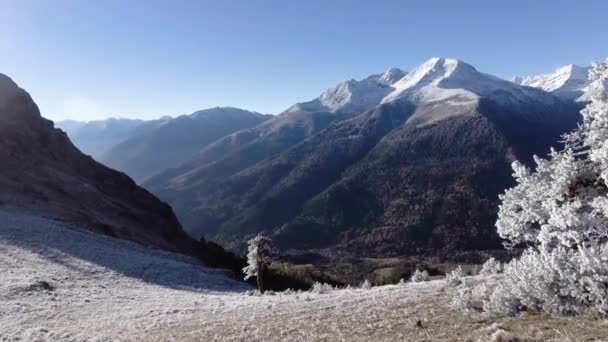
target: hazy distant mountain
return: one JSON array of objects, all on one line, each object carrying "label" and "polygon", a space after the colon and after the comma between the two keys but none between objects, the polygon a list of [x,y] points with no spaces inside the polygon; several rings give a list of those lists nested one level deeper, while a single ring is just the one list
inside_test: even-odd
[{"label": "hazy distant mountain", "polygon": [[119,143],[147,129],[151,129],[165,122],[167,118],[156,120],[146,121],[134,119],[123,119],[109,118],[109,119],[84,122],[69,120],[56,122],[55,125],[66,132],[74,144],[83,152],[90,155],[99,160],[100,156],[109,149]]},{"label": "hazy distant mountain", "polygon": [[534,76],[522,77],[516,77],[512,80],[518,84],[542,89],[555,95],[565,99],[579,99],[584,94],[591,82],[589,80],[588,75],[590,67],[582,67],[572,64],[557,68],[553,73]]},{"label": "hazy distant mountain", "polygon": [[[190,159],[209,144],[229,134],[255,126],[267,120],[273,116],[229,107],[218,107],[195,112],[190,115],[183,115],[176,118],[166,120],[144,130],[138,128],[131,136],[107,150],[98,158],[106,165],[126,173],[138,181],[142,181],[147,178]],[[149,123],[144,123],[139,126],[144,126]]]},{"label": "hazy distant mountain", "polygon": [[132,179],[97,162],[74,147],[64,132],[54,128],[52,122],[41,117],[39,109],[26,91],[20,88],[7,76],[0,74],[0,166],[0,206],[12,208],[26,208],[30,211],[63,221],[74,222],[104,234],[134,241],[168,250],[186,252],[191,251],[194,241],[185,234],[170,207],[136,184]]},{"label": "hazy distant mountain", "polygon": [[560,134],[573,128],[577,123],[579,106],[539,89],[525,87],[479,72],[472,66],[457,60],[433,58],[408,74],[402,72],[385,86],[370,86],[371,92],[357,92],[352,85],[335,87],[349,91],[331,91],[325,94],[336,94],[336,101],[319,98],[305,104],[299,104],[277,117],[251,129],[235,133],[211,145],[189,163],[151,179],[144,185],[172,204],[188,231],[194,236],[206,235],[241,249],[247,238],[260,231],[267,231],[285,249],[305,251],[313,250],[332,255],[385,257],[417,253],[498,247],[494,225],[499,193],[512,183],[510,163],[517,158],[529,163],[533,154],[543,154],[557,142]]}]

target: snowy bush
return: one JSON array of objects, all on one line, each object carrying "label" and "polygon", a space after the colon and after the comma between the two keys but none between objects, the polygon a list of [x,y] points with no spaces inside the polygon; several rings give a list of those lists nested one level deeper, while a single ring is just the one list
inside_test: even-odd
[{"label": "snowy bush", "polygon": [[519,340],[514,337],[511,333],[503,329],[497,329],[490,337],[490,342],[514,342]]},{"label": "snowy bush", "polygon": [[416,270],[412,275],[410,279],[411,282],[420,282],[429,281],[430,279],[430,277],[427,271],[425,270],[421,271],[417,269]]},{"label": "snowy bush", "polygon": [[535,157],[536,169],[532,171],[518,162],[512,164],[517,185],[503,193],[496,226],[499,235],[507,241],[507,246],[526,245],[530,248],[523,255],[504,266],[503,279],[484,300],[484,310],[497,313],[515,313],[522,310],[540,310],[552,314],[571,314],[591,311],[603,314],[608,314],[608,103],[606,91],[608,80],[608,62],[596,64],[590,74],[593,82],[587,95],[591,101],[582,112],[583,122],[578,128],[564,137],[565,145],[562,151],[552,150],[548,159]]},{"label": "snowy bush", "polygon": [[246,293],[247,296],[259,296],[263,294],[257,289],[252,289],[254,290],[247,290]]},{"label": "snowy bush", "polygon": [[448,285],[453,286],[457,286],[461,284],[462,284],[462,279],[465,275],[464,271],[463,271],[461,266],[459,265],[452,271],[446,275],[445,279]]},{"label": "snowy bush", "polygon": [[563,247],[558,247],[552,250],[538,251],[529,250],[519,258],[506,265],[502,284],[496,287],[484,305],[487,311],[498,313],[516,313],[523,309],[541,311],[551,314],[573,314],[591,311],[606,314],[608,310],[608,251],[604,245],[602,249],[567,249]]},{"label": "snowy bush", "polygon": [[290,288],[289,288],[283,291],[282,292],[283,295],[290,295],[295,294],[298,292]]},{"label": "snowy bush", "polygon": [[331,292],[335,290],[336,288],[329,284],[324,283],[314,282],[312,289],[311,287],[311,292],[318,294],[326,294]]},{"label": "snowy bush", "polygon": [[370,281],[366,279],[361,283],[360,288],[365,289],[370,289],[372,286],[370,282],[368,282]]},{"label": "snowy bush", "polygon": [[478,273],[481,275],[491,275],[496,274],[502,272],[502,263],[496,260],[495,258],[491,257],[482,265],[482,270]]},{"label": "snowy bush", "polygon": [[469,287],[464,284],[458,287],[450,303],[450,306],[455,309],[466,312],[473,311],[482,311],[483,307],[483,298],[486,298],[488,295],[488,290],[484,284],[480,284],[472,288]]}]

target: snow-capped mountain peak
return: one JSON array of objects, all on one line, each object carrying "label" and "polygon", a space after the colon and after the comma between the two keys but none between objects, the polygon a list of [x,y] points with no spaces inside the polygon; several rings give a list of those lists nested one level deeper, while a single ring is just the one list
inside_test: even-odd
[{"label": "snow-capped mountain peak", "polygon": [[[464,71],[476,71],[473,67],[458,60],[453,59],[439,58],[435,57],[428,60],[399,81],[395,85],[396,90],[393,94],[389,95],[388,99],[398,96],[401,93],[410,89],[433,85],[437,86],[441,81],[448,78],[460,68],[464,68]],[[464,72],[459,72],[464,77]]]},{"label": "snow-capped mountain peak", "polygon": [[297,110],[339,112],[338,111],[357,113],[367,110],[375,106],[388,94],[394,90],[393,84],[403,78],[408,73],[397,68],[392,68],[381,74],[375,74],[361,80],[356,80],[352,79],[340,83],[334,87],[327,90],[316,99],[309,102],[301,103],[295,105],[288,110],[288,112]]},{"label": "snow-capped mountain peak", "polygon": [[576,99],[581,97],[591,83],[588,78],[589,67],[583,67],[571,64],[556,69],[553,73],[524,77],[514,77],[512,81],[520,85],[542,89],[548,92],[551,92],[560,97],[568,99]]},{"label": "snow-capped mountain peak", "polygon": [[391,86],[392,85],[408,74],[404,71],[398,68],[392,68],[381,74],[377,79],[377,83],[387,86]]},{"label": "snow-capped mountain peak", "polygon": [[401,99],[405,99],[416,103],[423,101],[434,101],[451,97],[458,97],[460,101],[468,102],[476,100],[480,97],[490,97],[500,103],[516,103],[528,100],[546,102],[553,102],[554,98],[543,92],[522,87],[508,81],[478,71],[471,65],[456,59],[434,57],[428,60],[393,85],[395,89],[380,102],[385,103]]}]

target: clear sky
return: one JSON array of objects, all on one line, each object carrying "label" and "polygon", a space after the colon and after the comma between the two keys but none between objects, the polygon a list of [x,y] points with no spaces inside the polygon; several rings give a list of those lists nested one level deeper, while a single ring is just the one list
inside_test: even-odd
[{"label": "clear sky", "polygon": [[504,77],[548,72],[566,63],[585,64],[608,56],[607,0],[419,0],[356,1],[352,0],[216,0],[0,0],[0,72],[8,75],[33,95],[44,116],[55,120],[69,118],[83,120],[116,117],[155,118],[164,115],[176,115],[216,106],[234,106],[266,113],[278,113],[294,103],[311,99],[339,81],[381,72],[393,66],[409,70],[433,56],[458,58],[474,65],[481,71]]}]

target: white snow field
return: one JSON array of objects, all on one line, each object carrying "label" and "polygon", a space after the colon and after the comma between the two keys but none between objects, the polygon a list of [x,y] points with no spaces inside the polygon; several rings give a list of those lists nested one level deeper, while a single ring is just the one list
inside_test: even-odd
[{"label": "white snow field", "polygon": [[[540,341],[568,341],[599,340],[608,334],[608,322],[600,319],[548,318],[532,314],[522,318],[492,318],[480,313],[464,314],[448,307],[454,289],[443,280],[376,287],[369,289],[344,289],[320,293],[306,292],[257,296],[246,295],[249,287],[233,280],[223,271],[200,267],[195,260],[80,230],[73,226],[12,209],[0,209],[0,341],[488,341],[500,326],[523,340]],[[487,278],[468,277],[465,282],[476,283]]]}]

